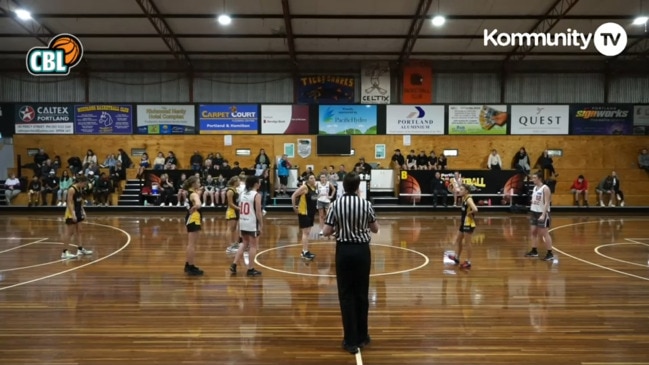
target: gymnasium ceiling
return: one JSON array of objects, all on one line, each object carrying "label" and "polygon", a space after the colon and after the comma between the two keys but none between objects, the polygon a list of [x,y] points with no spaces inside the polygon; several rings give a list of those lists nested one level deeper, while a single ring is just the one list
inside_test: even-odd
[{"label": "gymnasium ceiling", "polygon": [[[641,13],[649,13],[649,0],[298,0],[0,0],[0,58],[22,60],[30,47],[46,45],[52,36],[61,33],[71,33],[80,38],[84,46],[84,58],[89,62],[100,59],[152,61],[159,60],[179,62],[186,68],[196,62],[246,60],[287,61],[295,65],[315,60],[383,60],[398,62],[414,59],[457,61],[517,61],[521,60],[588,61],[606,60],[592,45],[588,49],[543,47],[525,48],[484,46],[483,29],[497,29],[502,32],[565,32],[568,28],[593,33],[599,25],[611,21],[621,25],[627,30],[628,40],[625,52],[616,58],[646,60],[649,53],[649,35],[644,26],[632,25],[633,20]],[[33,21],[17,20],[12,9],[23,8],[32,12]],[[228,26],[219,25],[215,17],[224,11],[231,15],[232,23]],[[438,13],[446,16],[446,23],[440,27],[432,26],[430,19]]]}]

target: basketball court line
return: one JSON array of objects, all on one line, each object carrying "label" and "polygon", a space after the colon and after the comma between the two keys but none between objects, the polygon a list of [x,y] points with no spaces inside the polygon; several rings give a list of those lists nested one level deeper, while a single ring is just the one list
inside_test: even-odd
[{"label": "basketball court line", "polygon": [[620,259],[606,255],[600,252],[599,253],[600,248],[609,247],[607,246],[629,245],[634,245],[639,244],[647,246],[649,246],[649,244],[646,244],[634,242],[618,242],[614,243],[606,244],[598,246],[595,248],[595,252],[599,255],[607,259],[631,265],[643,267],[649,267],[649,265],[635,263],[630,261]]},{"label": "basketball court line", "polygon": [[[595,267],[617,273],[623,275],[647,281],[649,281],[649,278],[636,275],[604,266],[595,263],[575,256],[561,250],[557,246],[553,245],[553,250],[560,253],[565,256]],[[599,220],[595,221],[591,221],[572,223],[559,226],[555,227],[548,230],[550,232],[563,228],[571,227],[575,226],[595,223],[599,223]],[[649,219],[623,219],[626,221],[646,221]]]},{"label": "basketball court line", "polygon": [[[260,255],[280,249],[294,247],[302,247],[301,243],[297,244],[294,244],[274,247],[258,252],[255,257],[254,262],[261,267],[273,271],[281,273],[301,276],[318,277],[336,277],[336,274],[320,274],[302,273],[278,269],[264,265],[258,259]],[[393,246],[381,244],[370,244],[370,246],[374,246],[392,248],[411,252],[424,258],[424,263],[416,267],[398,271],[374,274],[370,274],[370,277],[375,277],[400,274],[415,271],[428,265],[430,261],[429,257],[422,253],[411,249],[398,246]],[[310,242],[309,245],[321,245],[325,244],[336,245],[332,242]]]},{"label": "basketball court line", "polygon": [[41,239],[36,239],[36,241],[31,242],[21,245],[8,249],[1,251],[0,250],[0,254],[8,252],[21,248],[31,245],[43,242],[47,240],[49,238],[43,238]]},{"label": "basketball court line", "polygon": [[355,354],[356,364],[359,365],[363,365],[363,362],[361,354],[361,349],[359,348],[357,353]]},{"label": "basketball court line", "polygon": [[[62,271],[42,277],[29,280],[24,282],[20,282],[9,286],[4,287],[0,287],[0,291],[11,289],[17,287],[36,282],[48,279],[64,274],[95,264],[111,257],[119,253],[130,245],[132,238],[130,234],[122,229],[117,227],[96,223],[89,222],[85,222],[85,224],[93,225],[103,227],[115,230],[122,233],[126,236],[127,240],[120,248],[113,252],[105,256],[99,258],[87,263]],[[40,220],[46,220],[45,218]],[[56,262],[60,262],[60,260]]]}]

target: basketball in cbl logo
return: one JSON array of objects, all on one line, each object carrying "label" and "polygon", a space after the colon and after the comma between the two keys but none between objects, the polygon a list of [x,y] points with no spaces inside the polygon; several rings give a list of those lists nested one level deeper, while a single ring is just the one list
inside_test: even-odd
[{"label": "basketball in cbl logo", "polygon": [[29,73],[35,76],[65,76],[69,74],[71,69],[81,61],[83,53],[83,47],[80,41],[76,36],[65,33],[54,37],[49,43],[47,47],[34,47],[27,53],[26,62],[27,69]]}]

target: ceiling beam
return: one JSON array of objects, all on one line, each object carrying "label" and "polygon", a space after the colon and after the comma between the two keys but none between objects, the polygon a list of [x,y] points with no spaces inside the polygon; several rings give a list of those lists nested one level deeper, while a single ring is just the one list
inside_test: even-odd
[{"label": "ceiling beam", "polygon": [[28,33],[20,36],[23,36],[37,39],[43,46],[48,46],[50,39],[54,37],[54,32],[40,22],[38,16],[33,15],[31,20],[22,21],[15,16],[14,10],[22,8],[21,4],[17,1],[10,1],[8,0],[0,2],[0,17],[7,17],[11,19],[21,28]]},{"label": "ceiling beam", "polygon": [[398,62],[401,64],[405,63],[409,58],[411,54],[413,49],[429,10],[432,4],[433,0],[420,0],[415,14],[412,20],[407,36],[400,53]]},{"label": "ceiling beam", "polygon": [[[578,0],[556,0],[544,17],[540,19],[528,33],[546,33],[556,26],[560,20],[564,18],[567,13],[580,1]],[[531,51],[536,46],[532,45],[519,45],[514,48],[509,55],[507,55],[504,61],[515,60],[519,61],[524,59]]]},{"label": "ceiling beam", "polygon": [[[493,15],[466,15],[459,14],[455,15],[445,15],[447,20],[531,20],[558,19],[581,20],[626,20],[631,21],[637,17],[637,14],[619,15],[567,15],[563,16],[550,14],[526,15],[497,14]],[[291,14],[291,19],[314,19],[345,20],[412,20],[412,14],[405,14],[393,15],[381,14],[377,15],[369,14]],[[75,19],[134,19],[149,18],[149,15],[134,13],[86,13],[82,14],[72,13],[39,13],[31,15],[41,19],[52,18]],[[177,19],[214,19],[215,14],[205,13],[193,13],[185,14],[178,13],[174,14],[164,14],[150,15],[158,18]],[[234,19],[283,19],[285,15],[281,14],[233,14],[229,16]],[[0,18],[12,16],[10,15],[0,14]],[[432,19],[432,16],[424,15],[427,20]]]},{"label": "ceiling beam", "polygon": [[628,45],[622,53],[612,58],[610,61],[617,61],[621,59],[629,56],[634,55],[645,58],[649,56],[649,36],[643,34],[642,37],[635,40]]},{"label": "ceiling beam", "polygon": [[138,4],[151,23],[171,52],[176,60],[183,64],[187,69],[191,70],[193,67],[192,63],[187,53],[178,40],[174,33],[168,25],[164,18],[160,16],[161,14],[158,9],[153,0],[135,0]]},{"label": "ceiling beam", "polygon": [[281,0],[282,6],[287,45],[288,45],[289,54],[291,61],[294,65],[297,65],[297,59],[295,49],[295,42],[292,27],[292,20],[288,0]]}]

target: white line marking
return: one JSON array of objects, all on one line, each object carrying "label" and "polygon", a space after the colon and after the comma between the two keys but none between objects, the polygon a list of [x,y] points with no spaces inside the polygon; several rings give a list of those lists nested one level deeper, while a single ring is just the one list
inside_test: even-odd
[{"label": "white line marking", "polygon": [[363,365],[363,361],[362,359],[360,347],[355,355],[356,363],[358,365]]},{"label": "white line marking", "polygon": [[[569,254],[555,247],[554,245],[553,250],[573,259],[602,269],[614,272],[619,274],[628,276],[647,281],[649,281],[649,278],[643,277],[636,275],[617,270],[601,265],[592,262]],[[596,223],[599,223],[599,220],[595,221],[591,221],[574,223],[558,226],[550,229],[547,231],[552,232],[561,228],[565,228],[580,225]],[[647,221],[647,219],[625,219],[625,221]]]},{"label": "white line marking", "polygon": [[616,243],[606,244],[598,246],[595,248],[595,252],[599,255],[610,260],[611,260],[632,265],[636,266],[645,267],[649,267],[649,265],[640,264],[625,260],[620,259],[606,255],[600,252],[600,248],[611,246],[626,245],[632,245],[639,244],[647,246],[649,246],[649,245],[641,243],[631,242],[627,242],[625,243]]},{"label": "white line marking", "polygon": [[118,231],[124,234],[127,238],[126,242],[117,250],[107,255],[82,265],[66,270],[42,277],[18,283],[8,286],[4,287],[0,287],[0,291],[6,290],[39,281],[44,280],[51,278],[70,272],[77,270],[96,263],[100,262],[113,256],[117,254],[123,250],[130,245],[132,239],[130,234],[122,229],[117,227],[96,223],[87,222],[83,223],[113,229]]},{"label": "white line marking", "polygon": [[[267,266],[263,264],[259,261],[259,256],[268,252],[280,249],[292,247],[300,247],[303,245],[301,244],[294,244],[274,247],[258,252],[255,257],[254,262],[261,267],[273,271],[286,274],[315,277],[336,277],[336,274],[318,274],[302,273],[282,270]],[[377,246],[398,249],[411,252],[424,258],[424,263],[416,267],[408,269],[392,272],[374,274],[370,274],[370,277],[374,277],[392,275],[400,274],[415,271],[424,267],[427,266],[430,260],[425,254],[411,249],[395,246],[380,244],[372,244],[369,246]],[[335,245],[335,243],[327,242],[310,242],[309,245],[321,245],[326,244]]]},{"label": "white line marking", "polygon": [[24,247],[35,244],[40,243],[47,240],[49,238],[43,238],[35,241],[31,242],[21,245],[8,249],[1,251],[0,250],[0,254],[8,252]]},{"label": "white line marking", "polygon": [[44,239],[48,239],[46,238],[39,238],[21,237],[0,237],[0,240],[26,240],[33,239],[37,240]]}]

